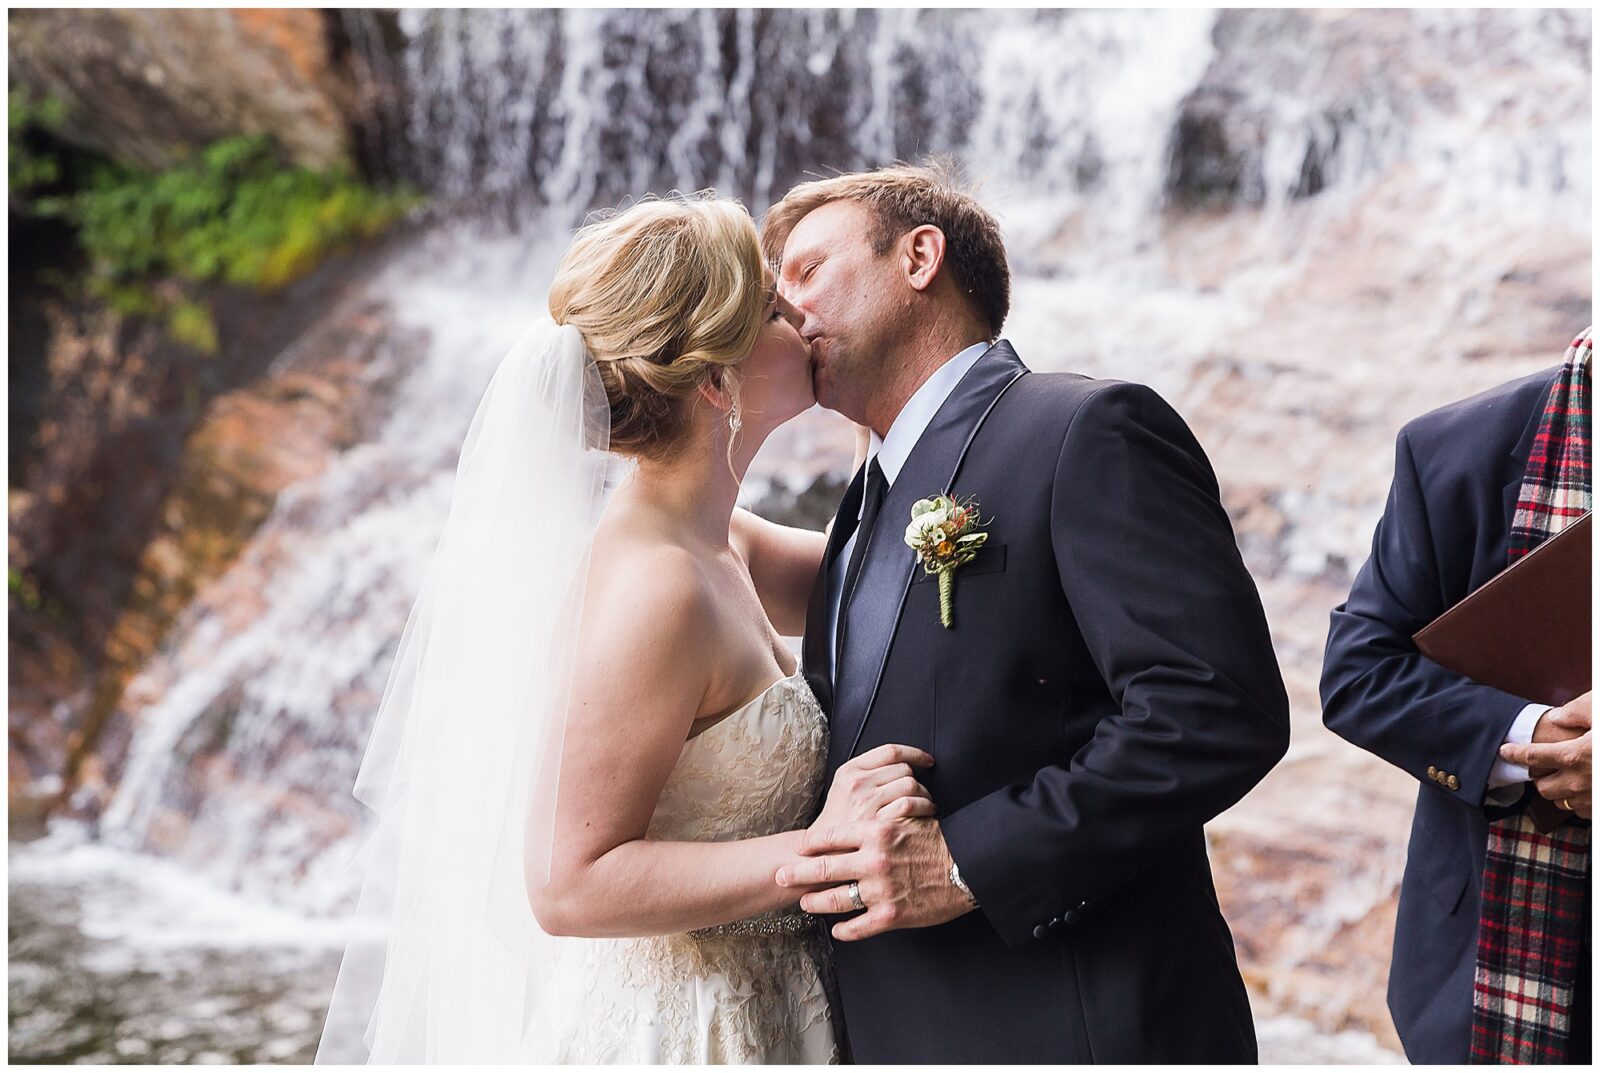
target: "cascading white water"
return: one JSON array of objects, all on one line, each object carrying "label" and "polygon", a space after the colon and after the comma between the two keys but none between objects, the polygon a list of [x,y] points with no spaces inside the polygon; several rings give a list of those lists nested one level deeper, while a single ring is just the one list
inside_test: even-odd
[{"label": "cascading white water", "polygon": [[[130,685],[132,698],[149,689],[160,697],[144,711],[122,784],[101,820],[105,839],[115,844],[148,847],[182,814],[182,856],[224,884],[262,886],[303,905],[329,909],[342,895],[344,857],[330,847],[350,845],[345,821],[358,815],[349,791],[396,643],[447,511],[457,453],[473,410],[497,362],[537,308],[557,249],[528,239],[462,242],[445,232],[393,263],[375,285],[393,304],[392,338],[429,337],[426,354],[410,368],[380,436],[342,456],[322,476],[287,489],[234,570],[261,583],[261,611],[233,629],[197,606],[177,628],[186,639],[165,665]],[[243,791],[220,798],[199,793],[186,775],[193,754],[225,733],[226,781]],[[284,807],[285,796],[324,807]]]},{"label": "cascading white water", "polygon": [[[437,234],[372,285],[393,306],[394,334],[428,340],[379,438],[347,453],[323,476],[288,490],[235,570],[262,579],[261,610],[240,624],[199,603],[175,631],[171,650],[129,687],[138,727],[123,779],[100,824],[108,843],[164,850],[225,884],[269,891],[277,899],[329,911],[348,895],[343,865],[359,838],[361,818],[349,792],[393,648],[445,513],[456,448],[488,375],[524,321],[535,315],[567,229],[588,209],[647,191],[715,185],[759,208],[807,170],[859,167],[936,151],[959,152],[989,184],[1018,268],[1010,337],[1037,368],[1064,366],[1146,380],[1181,401],[1196,361],[1220,334],[1246,321],[1273,268],[1206,290],[1167,279],[1161,247],[1172,138],[1181,103],[1217,59],[1214,12],[703,11],[405,11],[400,22],[410,41],[397,63],[409,91],[404,169],[448,201],[517,200],[531,223],[498,239]],[[1394,24],[1406,70],[1388,87],[1348,87],[1336,77],[1340,57],[1295,56],[1306,68],[1292,95],[1265,85],[1240,103],[1262,113],[1264,218],[1284,211],[1311,145],[1329,141],[1328,100],[1339,103],[1339,139],[1323,165],[1329,220],[1363,185],[1403,167],[1427,174],[1442,199],[1428,242],[1462,222],[1514,211],[1541,221],[1589,210],[1587,108],[1572,105],[1587,68],[1552,42],[1588,35],[1587,21],[1553,23],[1536,15],[1432,13]],[[1308,575],[1361,540],[1382,488],[1370,490],[1350,521],[1295,553]],[[1485,77],[1498,64],[1554,52],[1535,95]],[[780,457],[806,442],[829,442],[819,417],[784,431],[765,454]],[[227,775],[201,780],[192,769],[201,750]]]},{"label": "cascading white water", "polygon": [[1199,79],[1211,54],[1209,12],[991,12],[905,9],[876,11],[724,11],[687,9],[650,13],[606,11],[405,11],[399,24],[411,40],[403,59],[410,102],[407,124],[411,176],[452,199],[507,198],[585,208],[654,190],[714,187],[761,207],[804,176],[941,152],[959,152],[974,169],[1034,194],[1111,186],[1147,215],[1159,200],[1166,136],[1177,99]]}]

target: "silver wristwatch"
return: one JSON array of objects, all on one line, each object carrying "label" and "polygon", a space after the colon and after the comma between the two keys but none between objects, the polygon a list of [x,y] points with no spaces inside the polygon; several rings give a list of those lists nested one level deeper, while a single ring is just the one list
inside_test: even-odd
[{"label": "silver wristwatch", "polygon": [[949,871],[949,879],[952,885],[958,889],[974,907],[978,907],[978,902],[974,894],[960,875],[959,866],[953,861]]}]

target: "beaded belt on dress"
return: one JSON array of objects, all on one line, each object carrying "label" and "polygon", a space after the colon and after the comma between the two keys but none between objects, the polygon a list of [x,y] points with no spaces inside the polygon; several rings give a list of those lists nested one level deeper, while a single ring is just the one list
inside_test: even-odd
[{"label": "beaded belt on dress", "polygon": [[749,937],[762,937],[789,934],[805,934],[815,927],[816,917],[803,912],[787,912],[760,916],[690,931],[686,934],[694,940]]}]

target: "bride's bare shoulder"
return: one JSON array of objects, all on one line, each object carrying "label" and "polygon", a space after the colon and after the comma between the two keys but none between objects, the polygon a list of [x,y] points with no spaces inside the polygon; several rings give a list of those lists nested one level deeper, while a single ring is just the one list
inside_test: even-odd
[{"label": "bride's bare shoulder", "polygon": [[695,557],[684,547],[632,531],[599,532],[592,547],[588,584],[584,594],[578,649],[575,694],[579,710],[597,714],[583,725],[630,728],[629,733],[640,734],[639,712],[657,712],[668,739],[682,744],[711,684],[710,654],[716,650],[716,619],[711,594]]},{"label": "bride's bare shoulder", "polygon": [[685,631],[696,635],[713,624],[713,595],[702,563],[689,549],[645,527],[607,524],[597,531],[591,553],[585,608],[585,619],[605,623],[631,636],[646,634],[660,639],[665,631]]}]

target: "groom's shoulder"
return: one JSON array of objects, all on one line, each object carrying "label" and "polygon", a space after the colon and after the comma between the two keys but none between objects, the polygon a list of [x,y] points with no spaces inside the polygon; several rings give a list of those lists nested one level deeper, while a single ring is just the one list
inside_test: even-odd
[{"label": "groom's shoulder", "polygon": [[1075,409],[1095,395],[1121,382],[1091,378],[1081,374],[1065,372],[1031,372],[1020,378],[1015,385],[1015,392],[1019,398],[1034,406],[1045,405],[1058,412],[1065,408]]},{"label": "groom's shoulder", "polygon": [[1147,420],[1158,412],[1162,418],[1177,417],[1170,405],[1152,388],[1144,384],[1114,379],[1098,379],[1068,372],[1035,372],[1018,380],[1019,401],[1030,411],[1027,416],[1065,429],[1084,416],[1092,414],[1094,419],[1112,422]]}]

